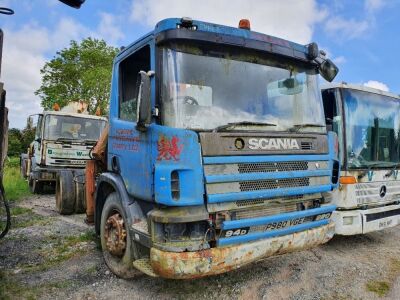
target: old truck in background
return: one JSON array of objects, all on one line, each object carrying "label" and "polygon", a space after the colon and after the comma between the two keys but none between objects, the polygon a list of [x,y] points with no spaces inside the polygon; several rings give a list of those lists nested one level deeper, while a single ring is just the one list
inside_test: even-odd
[{"label": "old truck in background", "polygon": [[336,225],[336,234],[345,235],[363,234],[399,225],[400,221],[400,176],[398,172],[400,165],[400,96],[391,93],[359,85],[339,83],[326,85],[322,91],[326,118],[328,127],[337,133],[339,139],[341,171],[339,188],[334,194],[333,202],[338,208],[333,214],[333,218]]},{"label": "old truck in background", "polygon": [[35,136],[35,140],[31,143],[27,153],[21,155],[21,172],[22,176],[28,179],[29,185],[33,193],[41,193],[47,185],[52,186],[56,188],[56,202],[58,211],[62,214],[85,212],[84,191],[84,170],[86,161],[90,159],[89,152],[97,141],[107,122],[107,118],[86,114],[82,108],[75,108],[81,103],[73,103],[59,111],[46,111],[38,115]]},{"label": "old truck in background", "polygon": [[121,277],[130,278],[142,273],[169,278],[194,278],[226,272],[262,258],[318,245],[327,241],[334,235],[334,226],[330,218],[336,206],[331,203],[331,193],[338,185],[339,168],[337,140],[335,133],[326,131],[322,100],[318,82],[318,73],[331,82],[338,72],[336,66],[319,51],[315,42],[304,46],[278,38],[251,31],[248,20],[241,20],[238,28],[230,27],[183,18],[162,20],[153,31],[127,47],[118,54],[114,62],[110,106],[109,129],[102,150],[106,149],[103,169],[95,175],[86,178],[87,187],[96,178],[94,197],[94,219],[96,231],[100,236],[105,262],[114,273]]}]

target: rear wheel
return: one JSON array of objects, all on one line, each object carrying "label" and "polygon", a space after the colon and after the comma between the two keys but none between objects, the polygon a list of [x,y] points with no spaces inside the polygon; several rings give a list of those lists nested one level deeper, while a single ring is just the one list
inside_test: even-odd
[{"label": "rear wheel", "polygon": [[74,213],[75,207],[75,190],[73,178],[73,173],[70,171],[59,171],[57,175],[56,184],[56,205],[57,211],[61,214],[65,215]]},{"label": "rear wheel", "polygon": [[108,196],[104,205],[101,217],[100,234],[103,256],[106,264],[113,273],[119,277],[129,279],[140,276],[142,273],[133,267],[132,263],[135,259],[134,250],[135,245],[130,236],[129,230],[127,228],[126,217],[122,206],[119,199],[119,195],[114,192]]},{"label": "rear wheel", "polygon": [[75,206],[75,212],[78,213],[84,213],[86,210],[86,206],[85,189],[85,185],[79,181],[79,178],[78,180],[74,182],[75,188],[75,195],[76,199]]}]

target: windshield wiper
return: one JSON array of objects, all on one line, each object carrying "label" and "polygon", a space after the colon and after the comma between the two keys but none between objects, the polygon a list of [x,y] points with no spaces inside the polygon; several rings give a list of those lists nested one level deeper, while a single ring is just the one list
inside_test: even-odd
[{"label": "windshield wiper", "polygon": [[61,137],[57,139],[56,142],[60,142],[75,143],[81,143],[85,141],[81,139],[71,138],[65,137]]},{"label": "windshield wiper", "polygon": [[[381,162],[374,161],[376,162],[369,162],[364,163],[365,167],[367,167],[367,170],[358,175],[358,179],[360,179],[364,177],[370,171],[375,167],[379,166],[380,167],[385,167],[382,165],[389,162],[385,162],[379,161]],[[392,171],[393,171],[393,173],[397,166],[399,166],[400,164],[395,164],[397,165],[393,165],[394,168]],[[391,176],[392,172],[390,172],[390,174],[389,175],[387,174],[384,176],[388,177]]]},{"label": "windshield wiper", "polygon": [[302,124],[294,124],[289,130],[289,131],[294,132],[298,132],[301,128],[310,127],[316,127],[321,128],[326,127],[326,125],[311,123],[304,123]]},{"label": "windshield wiper", "polygon": [[235,126],[246,125],[250,125],[269,126],[277,126],[277,124],[264,122],[258,122],[246,121],[242,121],[240,122],[236,122],[228,123],[224,125],[217,126],[217,127],[213,129],[213,132],[217,132]]},{"label": "windshield wiper", "polygon": [[[391,167],[393,168],[387,173],[385,175],[386,178],[391,176],[391,175],[395,174],[396,170],[400,165],[400,163],[398,163],[392,162],[390,166]],[[397,174],[396,175],[397,177]]]},{"label": "windshield wiper", "polygon": [[56,141],[58,142],[62,142],[67,141],[65,142],[70,142],[75,140],[74,138],[60,137],[59,139],[58,137]]}]

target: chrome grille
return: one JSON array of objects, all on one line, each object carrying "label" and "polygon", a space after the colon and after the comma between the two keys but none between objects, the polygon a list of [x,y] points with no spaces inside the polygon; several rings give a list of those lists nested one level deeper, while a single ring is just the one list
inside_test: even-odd
[{"label": "chrome grille", "polygon": [[310,181],[308,177],[305,177],[301,178],[290,178],[286,179],[268,180],[243,181],[239,182],[241,191],[252,191],[270,189],[286,188],[295,187],[309,186],[310,182],[308,181]]},{"label": "chrome grille", "polygon": [[239,173],[250,173],[265,172],[288,171],[295,171],[308,170],[308,162],[304,161],[296,161],[294,162],[278,162],[274,163],[270,162],[262,163],[239,163],[238,166]]}]

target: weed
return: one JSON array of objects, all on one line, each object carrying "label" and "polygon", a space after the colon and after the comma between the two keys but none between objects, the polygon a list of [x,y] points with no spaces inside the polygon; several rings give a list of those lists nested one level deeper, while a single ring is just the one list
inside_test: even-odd
[{"label": "weed", "polygon": [[39,254],[44,257],[44,261],[39,265],[29,266],[24,269],[28,272],[33,272],[44,271],[50,268],[74,257],[87,252],[88,248],[80,247],[80,244],[85,242],[92,241],[96,238],[96,236],[93,230],[89,230],[79,235],[69,236],[65,237],[54,235],[49,235],[43,243],[39,250]]},{"label": "weed", "polygon": [[390,289],[390,285],[388,282],[384,281],[371,281],[367,283],[367,289],[372,292],[376,293],[378,296],[382,297],[386,295]]},{"label": "weed", "polygon": [[3,271],[0,271],[0,298],[3,299],[37,299],[37,291],[38,291],[37,287],[30,287],[22,284],[13,280],[12,280],[11,276]]},{"label": "weed", "polygon": [[13,219],[12,222],[12,228],[23,228],[33,226],[44,226],[50,224],[52,220],[48,217],[45,217],[32,213],[29,218],[17,219]]},{"label": "weed", "polygon": [[14,201],[19,200],[31,194],[26,180],[21,177],[19,167],[19,158],[12,158],[6,162],[4,170],[4,175],[3,182],[5,190],[6,198],[10,201]]},{"label": "weed", "polygon": [[400,260],[398,259],[392,258],[390,261],[389,267],[389,271],[387,277],[386,276],[387,281],[371,281],[367,283],[367,288],[368,290],[377,294],[381,297],[386,295],[390,289],[391,285],[399,274],[400,272]]},{"label": "weed", "polygon": [[32,210],[28,208],[25,208],[17,206],[16,207],[12,207],[11,210],[11,215],[14,216],[20,215],[28,213],[31,213],[32,211]]},{"label": "weed", "polygon": [[89,275],[92,275],[96,273],[97,271],[97,266],[95,265],[92,266],[86,269],[85,273]]},{"label": "weed", "polygon": [[39,299],[41,294],[47,293],[49,289],[57,288],[58,289],[64,289],[68,288],[72,285],[73,281],[69,280],[60,281],[41,284],[36,286],[26,285],[28,284],[23,284],[15,280],[8,274],[0,270],[0,299]]}]

